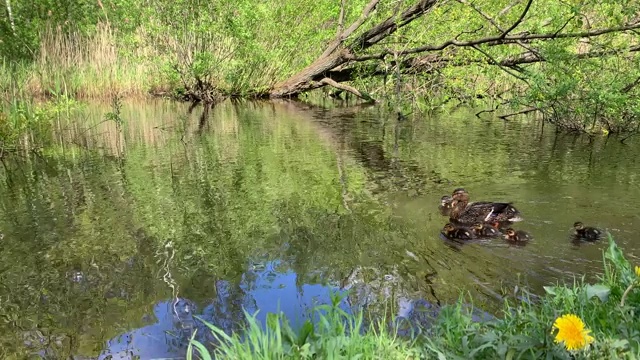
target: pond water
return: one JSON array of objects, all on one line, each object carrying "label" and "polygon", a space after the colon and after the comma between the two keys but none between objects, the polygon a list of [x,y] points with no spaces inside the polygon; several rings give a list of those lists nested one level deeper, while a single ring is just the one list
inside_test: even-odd
[{"label": "pond water", "polygon": [[[542,286],[584,275],[593,280],[601,271],[603,242],[578,245],[569,242],[570,227],[576,220],[608,230],[633,261],[640,252],[640,215],[636,207],[640,202],[640,143],[632,137],[625,145],[613,139],[558,134],[538,122],[478,119],[469,110],[396,122],[375,107],[321,107],[292,102],[222,103],[204,114],[202,106],[191,110],[187,104],[159,100],[125,104],[122,110],[123,127],[104,120],[109,104],[92,104],[59,123],[54,144],[40,155],[24,154],[6,161],[0,175],[0,319],[0,358],[23,358],[27,353],[49,358],[151,359],[184,358],[186,343],[195,329],[206,332],[195,314],[230,332],[243,325],[244,313],[282,311],[299,324],[314,305],[328,302],[330,291],[349,292],[343,307],[385,311],[392,305],[394,313],[411,319],[457,299],[463,289],[472,293],[475,303],[490,312],[497,308],[501,296],[513,293],[517,285],[541,294]],[[463,185],[475,200],[512,200],[525,217],[516,227],[530,232],[535,239],[525,247],[510,246],[499,239],[458,246],[445,242],[438,234],[447,220],[438,213],[439,197]]]}]

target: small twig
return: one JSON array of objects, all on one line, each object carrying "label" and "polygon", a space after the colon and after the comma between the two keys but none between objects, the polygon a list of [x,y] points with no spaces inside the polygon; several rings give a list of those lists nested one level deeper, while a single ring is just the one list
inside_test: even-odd
[{"label": "small twig", "polygon": [[514,73],[508,70],[503,66],[501,66],[499,62],[495,60],[492,56],[477,46],[472,46],[472,48],[481,53],[486,57],[488,58],[492,65],[498,65],[500,69],[519,80],[520,80],[528,84],[527,80],[525,78],[521,77]]},{"label": "small twig", "polygon": [[623,294],[621,298],[620,306],[623,307],[624,307],[626,298],[630,292],[634,287],[635,283],[635,280],[633,283],[629,285]]},{"label": "small twig", "polygon": [[629,84],[624,87],[621,91],[623,93],[627,93],[630,91],[639,84],[640,84],[640,78],[639,76],[636,80]]},{"label": "small twig", "polygon": [[525,8],[520,16],[509,28],[504,31],[500,37],[500,38],[504,38],[507,34],[513,30],[521,23],[528,12],[530,8],[533,1],[534,0],[528,0],[527,4],[526,4]]},{"label": "small twig", "polygon": [[555,35],[559,34],[569,23],[569,22],[575,18],[575,16],[572,16],[555,32]]},{"label": "small twig", "polygon": [[477,118],[481,118],[480,115],[484,113],[492,113],[496,111],[498,107],[497,105],[496,108],[492,109],[487,109],[476,112],[475,115]]},{"label": "small twig", "polygon": [[460,36],[467,34],[472,34],[476,33],[484,28],[483,24],[482,26],[481,24],[477,29],[469,31],[463,31],[457,35],[456,35],[454,39],[457,40],[458,40]]}]

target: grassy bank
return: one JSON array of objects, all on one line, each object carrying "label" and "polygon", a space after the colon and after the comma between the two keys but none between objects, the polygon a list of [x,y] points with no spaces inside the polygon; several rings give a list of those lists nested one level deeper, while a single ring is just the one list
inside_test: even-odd
[{"label": "grassy bank", "polygon": [[[12,111],[7,102],[64,95],[74,99],[110,99],[116,96],[164,95],[213,101],[225,97],[249,97],[266,92],[314,62],[336,38],[337,34],[355,24],[349,42],[378,24],[398,18],[400,10],[415,2],[380,1],[371,13],[366,12],[367,1],[340,2],[303,0],[292,3],[270,0],[256,4],[251,1],[152,0],[142,5],[134,2],[116,1],[109,3],[82,1],[76,7],[36,0],[33,8],[29,2],[16,2],[0,21],[0,44],[0,112]],[[575,35],[593,29],[636,28],[638,4],[578,2],[536,1],[526,7],[526,16],[521,16],[525,3],[507,6],[500,0],[482,0],[470,4],[464,1],[438,3],[422,16],[389,35],[376,40],[378,48],[366,48],[352,56],[376,60],[344,64],[349,73],[349,86],[380,101],[396,111],[416,113],[460,105],[479,105],[496,114],[534,113],[563,128],[576,131],[615,133],[638,131],[640,124],[638,39],[627,30],[604,32],[599,35]],[[436,49],[450,41],[468,41],[494,36],[498,30],[510,28],[514,34],[560,32],[573,35],[560,38],[481,44],[477,46],[455,46],[418,54],[404,51],[425,46]],[[381,49],[391,54],[382,60],[374,55]],[[335,94],[340,92],[328,86],[319,91]]]},{"label": "grassy bank", "polygon": [[422,358],[453,359],[637,359],[640,355],[640,322],[637,318],[640,302],[640,268],[630,264],[611,238],[604,254],[604,272],[597,284],[587,284],[577,279],[574,284],[545,287],[546,294],[535,300],[524,291],[516,298],[505,300],[502,312],[493,320],[477,322],[472,319],[470,306],[463,306],[467,299],[463,299],[457,304],[444,307],[428,326],[420,328],[411,339],[396,336],[390,326],[382,322],[365,325],[362,312],[352,316],[339,309],[339,298],[334,298],[333,304],[321,306],[315,310],[321,315],[315,326],[308,322],[294,332],[282,315],[268,314],[266,327],[249,315],[245,334],[228,335],[213,325],[208,324],[218,345],[211,352],[201,343],[192,339],[189,350],[189,358],[252,359],[309,359],[313,358],[414,359]]}]

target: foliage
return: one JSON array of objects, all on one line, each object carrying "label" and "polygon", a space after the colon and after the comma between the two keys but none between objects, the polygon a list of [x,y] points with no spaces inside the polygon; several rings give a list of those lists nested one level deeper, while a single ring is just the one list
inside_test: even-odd
[{"label": "foliage", "polygon": [[[189,99],[197,98],[212,101],[224,96],[251,96],[260,94],[313,62],[335,36],[339,26],[340,2],[303,0],[294,3],[270,0],[256,4],[252,1],[152,0],[143,5],[136,1],[120,0],[110,2],[38,0],[34,2],[7,1],[12,7],[12,20],[6,10],[0,13],[1,55],[5,63],[0,74],[0,91],[6,94],[13,88],[24,89],[29,94],[50,96],[49,89],[57,85],[68,95],[76,97],[111,97],[115,94],[135,95],[149,92]],[[386,60],[383,64],[365,63],[352,67],[358,75],[353,85],[376,98],[392,99],[399,108],[437,109],[449,102],[476,104],[478,98],[492,99],[512,109],[532,108],[553,123],[570,130],[610,133],[636,131],[639,125],[637,38],[631,33],[613,33],[597,37],[513,42],[500,47],[490,43],[464,48],[449,48],[437,54],[444,60],[419,71],[404,71],[392,64],[411,62],[415,56],[410,54]],[[511,4],[501,0],[460,1],[440,2],[427,14],[381,40],[379,48],[392,52],[428,45],[437,45],[451,39],[462,41],[494,36],[513,24],[523,11],[524,3]],[[633,23],[640,6],[639,1],[565,1],[534,1],[530,10],[512,33],[573,33]],[[394,16],[411,2],[381,1],[364,25],[352,35],[357,36],[378,22]],[[344,27],[360,17],[366,0],[344,1]],[[511,66],[496,66],[497,62],[524,55],[535,55],[545,61]],[[384,73],[382,77],[368,76],[373,71]],[[377,51],[372,49],[357,55],[366,55]]]},{"label": "foliage", "polygon": [[67,119],[73,111],[77,109],[79,105],[77,101],[65,95],[57,95],[52,101],[41,104],[23,100],[21,97],[15,97],[9,102],[4,102],[0,103],[0,153],[37,149],[50,144],[53,137],[53,124],[62,118]]},{"label": "foliage", "polygon": [[[228,334],[208,323],[218,343],[214,354],[222,358],[300,358],[355,356],[366,358],[380,358],[379,354],[384,353],[383,358],[397,358],[409,356],[417,358],[484,359],[504,358],[508,359],[519,358],[530,359],[547,358],[570,359],[634,358],[640,350],[640,324],[635,320],[640,304],[640,291],[629,291],[626,303],[621,304],[622,290],[640,286],[640,280],[610,236],[609,246],[604,255],[606,271],[598,284],[592,285],[579,281],[570,286],[562,285],[545,288],[546,295],[536,300],[526,291],[514,303],[506,302],[501,318],[485,321],[474,321],[471,307],[464,305],[464,297],[455,305],[445,306],[427,329],[410,342],[393,335],[393,330],[381,322],[372,327],[363,327],[363,313],[347,314],[338,308],[339,300],[334,296],[332,306],[325,305],[317,309],[326,311],[315,326],[308,322],[295,335],[282,315],[269,314],[266,326],[261,326],[248,314],[249,326],[243,334]],[[595,339],[588,349],[568,351],[554,337],[553,324],[565,328],[557,319],[566,314],[577,314],[569,316],[582,325],[582,319]],[[211,355],[203,344],[192,339],[191,343],[205,359]]]}]

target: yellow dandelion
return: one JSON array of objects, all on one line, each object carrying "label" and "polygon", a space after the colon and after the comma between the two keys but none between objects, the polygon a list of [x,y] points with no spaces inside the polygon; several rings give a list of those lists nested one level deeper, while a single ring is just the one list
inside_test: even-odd
[{"label": "yellow dandelion", "polygon": [[555,337],[555,342],[558,343],[563,342],[567,350],[577,350],[583,348],[594,341],[593,337],[588,334],[592,331],[585,329],[585,325],[579,317],[573,314],[566,314],[556,319],[553,325],[553,330],[557,329],[558,331]]},{"label": "yellow dandelion", "polygon": [[635,266],[635,273],[639,278],[640,276],[640,266]]}]

